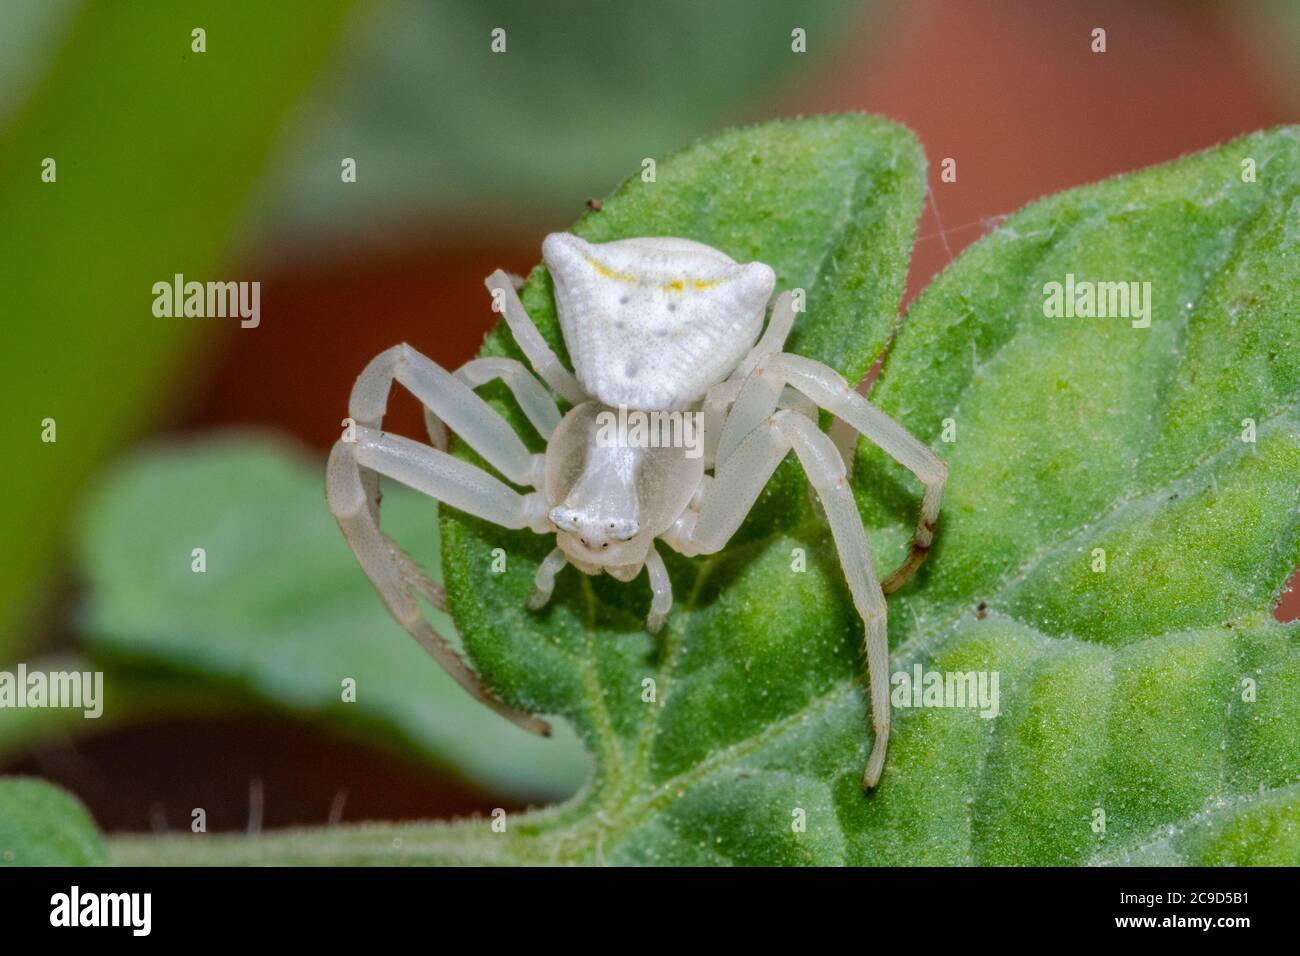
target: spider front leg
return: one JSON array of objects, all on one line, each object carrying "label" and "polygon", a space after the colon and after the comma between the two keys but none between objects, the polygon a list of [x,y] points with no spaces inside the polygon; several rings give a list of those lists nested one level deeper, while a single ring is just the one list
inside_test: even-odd
[{"label": "spider front leg", "polygon": [[534,587],[526,601],[526,607],[530,610],[539,610],[549,602],[553,594],[556,574],[567,565],[568,559],[562,549],[556,547],[547,556],[539,566],[535,576]]},{"label": "spider front leg", "polygon": [[932,542],[940,511],[948,467],[932,450],[858,393],[839,375],[822,363],[790,353],[777,353],[765,357],[756,367],[737,396],[718,442],[717,457],[719,462],[725,461],[747,434],[776,408],[783,389],[788,385],[856,430],[917,476],[925,484],[917,525],[907,558],[882,582],[884,593],[891,593],[906,583],[925,560]]},{"label": "spider front leg", "polygon": [[871,789],[879,782],[886,755],[890,727],[888,653],[885,598],[879,584],[863,526],[852,495],[843,461],[833,443],[808,417],[791,410],[780,410],[750,432],[723,462],[704,492],[698,512],[687,510],[665,539],[670,545],[688,555],[719,551],[738,529],[780,461],[793,449],[822,503],[856,609],[864,621],[874,740],[864,775],[864,788]]},{"label": "spider front leg", "polygon": [[[349,411],[356,424],[353,440],[341,440],[333,447],[327,468],[326,492],[329,506],[361,565],[395,620],[474,697],[523,728],[536,733],[550,733],[546,722],[513,709],[497,699],[443,637],[435,632],[421,614],[416,595],[422,595],[440,610],[447,610],[444,589],[428,579],[379,527],[379,476],[391,477],[452,507],[509,528],[549,529],[542,494],[521,495],[493,476],[438,449],[379,431],[393,381],[401,382],[424,402],[431,432],[436,442],[444,420],[494,466],[519,484],[530,483],[540,472],[541,456],[532,456],[507,423],[463,381],[405,345],[384,352],[368,365],[353,390]],[[505,373],[512,388],[529,388],[506,366],[476,367],[469,373],[470,380]],[[545,420],[549,413],[534,401],[534,410]]]},{"label": "spider front leg", "polygon": [[672,607],[673,599],[671,581],[662,558],[652,544],[646,559],[645,564],[652,593],[651,607],[646,622],[646,627],[650,634],[657,634],[661,629]]},{"label": "spider front leg", "polygon": [[[652,593],[651,607],[647,617],[646,628],[652,634],[659,633],[673,604],[671,582],[664,562],[652,545],[644,562]],[[535,576],[534,588],[526,602],[527,609],[538,610],[548,603],[553,594],[556,574],[566,566],[568,559],[563,550],[557,547],[551,551],[539,566]]]},{"label": "spider front leg", "polygon": [[562,364],[558,357],[545,341],[527,313],[508,274],[498,269],[484,283],[501,305],[501,312],[509,327],[513,336],[533,367],[550,388],[571,404],[576,405],[586,400],[586,395],[573,373]]}]

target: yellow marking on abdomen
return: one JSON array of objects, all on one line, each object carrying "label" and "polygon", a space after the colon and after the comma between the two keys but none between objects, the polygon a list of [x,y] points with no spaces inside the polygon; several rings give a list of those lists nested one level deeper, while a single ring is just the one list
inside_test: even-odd
[{"label": "yellow marking on abdomen", "polygon": [[[723,280],[719,279],[695,279],[691,280],[691,287],[696,291],[704,291],[715,287],[721,284]],[[678,279],[670,282],[663,286],[665,291],[677,292],[681,292],[685,291],[687,281]]]},{"label": "yellow marking on abdomen", "polygon": [[604,277],[631,284],[639,284],[639,278],[629,273],[625,273],[612,269],[591,256],[585,256],[586,260],[598,274]]},{"label": "yellow marking on abdomen", "polygon": [[[640,278],[633,274],[619,271],[608,266],[589,254],[585,259],[600,276],[629,284],[640,284]],[[690,281],[692,288],[697,291],[703,291],[716,287],[722,283],[723,279],[695,279]],[[687,280],[675,279],[662,286],[665,291],[676,292],[685,292]]]}]

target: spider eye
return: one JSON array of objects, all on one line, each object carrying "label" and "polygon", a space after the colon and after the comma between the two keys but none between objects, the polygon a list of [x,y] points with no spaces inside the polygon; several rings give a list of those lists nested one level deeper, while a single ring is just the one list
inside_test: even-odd
[{"label": "spider eye", "polygon": [[575,515],[571,512],[567,512],[563,509],[558,507],[550,511],[548,516],[552,522],[559,528],[563,530],[572,532],[577,530]]}]

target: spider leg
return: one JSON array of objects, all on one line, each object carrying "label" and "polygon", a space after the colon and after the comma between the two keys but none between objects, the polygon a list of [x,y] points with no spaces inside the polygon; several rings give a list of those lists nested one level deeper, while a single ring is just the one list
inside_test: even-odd
[{"label": "spider leg", "polygon": [[[453,375],[405,343],[383,351],[369,363],[358,378],[350,397],[349,414],[358,426],[377,429],[381,427],[393,382],[399,382],[421,401],[426,411],[426,419],[434,444],[443,449],[446,445],[444,424],[457,434],[495,468],[516,484],[535,485],[541,471],[542,456],[532,454],[504,418],[474,391],[472,386],[489,380],[488,368],[471,361],[462,373]],[[530,396],[518,375],[510,374],[505,381],[523,395],[520,405],[537,413],[535,396]]]},{"label": "spider leg", "polygon": [[733,374],[733,378],[744,379],[766,355],[782,351],[795,319],[792,293],[787,291],[782,293],[776,298],[769,320],[762,336]]},{"label": "spider leg", "polygon": [[[499,378],[510,390],[524,414],[542,437],[548,440],[560,420],[561,416],[553,398],[523,364],[513,359],[492,357],[470,360],[455,371],[455,377],[473,389]],[[425,405],[423,411],[427,431],[433,445],[441,450],[448,449],[448,434],[445,425],[432,408]]]},{"label": "spider leg", "polygon": [[[704,438],[704,462],[706,470],[712,470],[718,462],[718,451],[720,439],[728,413],[755,366],[765,357],[781,350],[793,324],[795,316],[791,292],[785,292],[777,297],[770,317],[761,338],[727,379],[713,386],[707,391],[702,403]],[[782,400],[777,403],[783,407],[793,407],[799,403]]]},{"label": "spider leg", "polygon": [[[704,463],[706,470],[713,470],[721,461],[719,450],[721,435],[725,428],[727,416],[747,380],[733,377],[710,388],[702,403],[704,446]],[[795,390],[787,387],[779,393],[775,408],[794,410],[815,420],[817,408],[808,398]],[[734,449],[734,443],[728,448],[728,453]]]},{"label": "spider leg", "polygon": [[645,562],[652,593],[652,601],[646,624],[647,630],[652,634],[659,633],[672,606],[673,600],[671,581],[662,558],[652,544]]},{"label": "spider leg", "polygon": [[361,565],[393,617],[471,695],[524,729],[545,735],[550,727],[538,718],[513,709],[497,698],[447,641],[425,621],[415,597],[418,592],[443,611],[447,608],[444,589],[429,580],[378,526],[378,502],[367,486],[377,486],[378,475],[385,475],[463,511],[510,528],[539,527],[545,520],[545,507],[539,494],[520,495],[486,472],[438,450],[398,436],[358,426],[355,442],[338,441],[332,450],[327,468],[326,492],[329,506]]},{"label": "spider leg", "polygon": [[520,408],[541,437],[548,440],[562,418],[554,400],[534,375],[521,363],[514,359],[491,357],[470,360],[455,371],[455,377],[474,389],[494,379],[500,379],[512,393]]},{"label": "spider leg", "polygon": [[527,313],[508,274],[500,269],[486,279],[486,287],[501,298],[503,315],[516,341],[532,366],[551,389],[571,404],[576,405],[588,400],[586,394],[574,375],[560,361],[558,357],[545,341]]},{"label": "spider leg", "polygon": [[770,415],[784,386],[789,385],[869,439],[919,478],[925,486],[917,525],[908,556],[882,583],[884,593],[892,593],[905,583],[926,558],[938,519],[948,468],[929,448],[849,386],[841,376],[819,362],[789,352],[771,355],[755,368],[736,399],[719,440],[718,457],[722,461],[746,434]]},{"label": "spider leg", "polygon": [[556,574],[567,565],[568,560],[563,550],[558,547],[551,551],[539,566],[535,576],[534,588],[526,602],[526,607],[531,610],[537,610],[545,606],[550,600],[554,590]]},{"label": "spider leg", "polygon": [[728,413],[744,383],[743,379],[732,377],[709,388],[702,402],[703,428],[704,441],[703,452],[704,468],[709,471],[715,467],[720,436]]},{"label": "spider leg", "polygon": [[520,405],[544,417],[545,407],[529,401],[526,383],[504,366],[470,366],[463,376],[455,377],[404,344],[388,350],[372,361],[357,380],[348,408],[356,424],[354,440],[341,440],[333,447],[327,468],[326,489],[328,504],[355,555],[393,617],[473,696],[522,727],[541,734],[550,731],[544,721],[512,709],[495,697],[452,646],[426,622],[415,597],[422,594],[434,606],[446,611],[445,590],[427,578],[402,550],[379,529],[380,475],[396,479],[452,507],[511,528],[548,529],[542,495],[521,495],[487,472],[420,443],[379,431],[393,381],[401,382],[424,403],[433,441],[445,445],[444,419],[493,466],[522,485],[539,475],[542,456],[532,456],[505,420],[471,390],[473,385],[499,375],[521,394]]},{"label": "spider leg", "polygon": [[663,539],[686,555],[719,551],[738,529],[780,461],[793,449],[823,505],[853,601],[864,622],[874,740],[864,775],[864,787],[871,789],[878,783],[883,768],[890,729],[888,654],[885,599],[879,583],[862,522],[849,486],[845,467],[836,447],[814,421],[793,410],[778,410],[749,433],[720,467],[703,494],[698,512],[688,510]]}]

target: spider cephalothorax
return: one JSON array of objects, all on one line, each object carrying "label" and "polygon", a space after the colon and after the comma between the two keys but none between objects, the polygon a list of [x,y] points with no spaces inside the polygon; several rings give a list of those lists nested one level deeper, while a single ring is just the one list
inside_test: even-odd
[{"label": "spider cephalothorax", "polygon": [[[925,558],[938,515],[947,468],[930,450],[862,397],[837,373],[814,360],[781,351],[795,317],[789,292],[778,296],[763,328],[776,277],[764,263],[739,264],[716,249],[682,238],[636,238],[596,245],[562,232],[546,237],[542,253],[554,281],[557,311],[574,372],[564,367],[527,316],[510,278],[498,270],[487,281],[518,343],[542,382],[573,407],[562,418],[554,397],[522,363],[506,358],[475,358],[452,374],[404,344],[387,350],[366,366],[353,391],[348,412],[354,424],[331,452],[327,478],[328,503],[364,569],[394,617],[477,698],[531,731],[547,732],[546,723],[503,704],[421,616],[417,594],[445,608],[444,594],[378,528],[378,476],[386,475],[453,507],[506,527],[556,535],[556,547],[541,564],[529,606],[537,609],[550,599],[556,575],[565,565],[630,581],[646,568],[653,598],[646,627],[657,632],[672,606],[671,584],[656,542],[690,556],[720,551],[737,530],[780,461],[793,450],[822,502],[855,605],[864,620],[874,738],[863,784],[874,788],[883,768],[890,725],[885,593],[902,584]],[[878,580],[840,452],[817,424],[818,407],[847,423],[916,474],[926,487],[909,558],[882,583]],[[393,381],[407,387],[423,404],[433,447],[379,431]],[[502,379],[548,447],[534,456],[502,417],[473,390],[492,379]],[[536,490],[521,495],[495,476],[445,453],[447,427],[454,431],[510,482]]]}]

